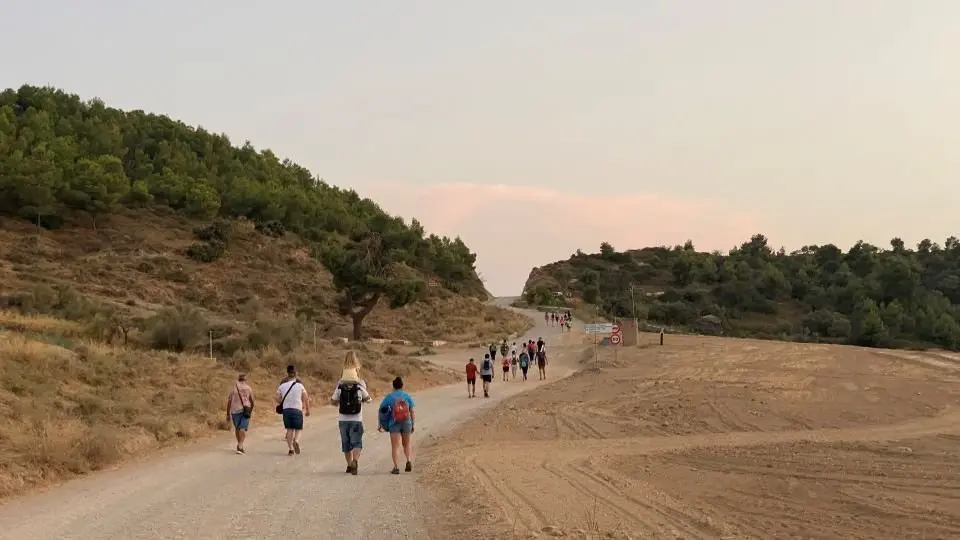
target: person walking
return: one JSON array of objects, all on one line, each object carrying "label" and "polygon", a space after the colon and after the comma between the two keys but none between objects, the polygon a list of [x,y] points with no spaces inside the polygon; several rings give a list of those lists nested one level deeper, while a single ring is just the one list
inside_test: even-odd
[{"label": "person walking", "polygon": [[537,349],[536,356],[539,375],[539,380],[546,380],[546,363],[547,361],[545,349],[545,344],[541,338],[537,344]]},{"label": "person walking", "polygon": [[483,387],[484,397],[489,399],[489,390],[493,377],[493,361],[488,353],[486,354],[481,365],[480,371]]},{"label": "person walking", "polygon": [[245,440],[254,407],[254,394],[252,388],[246,383],[246,375],[242,373],[238,375],[236,383],[228,395],[227,404],[227,420],[234,428],[237,445],[236,446],[236,454],[245,454]]},{"label": "person walking", "polygon": [[518,367],[518,358],[515,347],[511,355],[511,379],[515,379],[517,375]]},{"label": "person walking", "polygon": [[518,360],[520,369],[522,373],[522,380],[526,381],[528,372],[530,359],[528,353],[525,348],[520,354]]},{"label": "person walking", "polygon": [[411,472],[413,455],[411,437],[415,429],[415,405],[411,396],[403,390],[404,384],[401,377],[396,377],[392,382],[393,391],[383,398],[381,403],[378,418],[378,431],[390,433],[391,445],[391,455],[393,463],[391,474],[400,474],[399,461],[401,450],[405,458],[405,472]]},{"label": "person walking", "polygon": [[465,368],[468,394],[468,398],[474,398],[476,390],[476,380],[478,368],[473,358],[470,358]]},{"label": "person walking", "polygon": [[301,451],[299,443],[299,438],[304,426],[304,417],[310,417],[310,398],[304,386],[297,376],[295,365],[287,365],[287,376],[278,387],[275,398],[277,413],[282,415],[284,427],[286,431],[285,438],[288,448],[288,456],[300,455]]},{"label": "person walking", "polygon": [[364,432],[362,417],[362,403],[370,403],[373,399],[368,392],[365,383],[359,376],[360,362],[355,351],[350,350],[346,353],[341,376],[331,398],[331,404],[338,407],[338,424],[341,441],[341,448],[347,463],[346,473],[358,475],[358,462],[362,449],[362,440]]}]

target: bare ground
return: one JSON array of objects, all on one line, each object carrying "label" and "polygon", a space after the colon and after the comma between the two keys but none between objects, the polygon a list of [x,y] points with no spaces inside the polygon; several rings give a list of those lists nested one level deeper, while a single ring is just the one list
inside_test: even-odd
[{"label": "bare ground", "polygon": [[[470,421],[426,449],[429,460],[422,481],[430,490],[430,537],[439,539],[564,537],[585,538],[960,538],[960,387],[960,358],[949,354],[884,351],[847,347],[668,335],[667,345],[601,353],[600,371],[583,362],[584,371],[503,402],[493,412]],[[586,358],[570,349],[565,361]]]}]

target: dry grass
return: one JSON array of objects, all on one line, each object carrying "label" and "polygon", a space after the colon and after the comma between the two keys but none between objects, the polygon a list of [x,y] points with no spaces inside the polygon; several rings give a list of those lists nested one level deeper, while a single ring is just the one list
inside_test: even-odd
[{"label": "dry grass", "polygon": [[[180,441],[193,439],[229,428],[223,418],[224,401],[238,370],[250,372],[249,380],[259,396],[270,396],[286,364],[296,363],[306,384],[325,384],[337,378],[345,349],[329,343],[320,343],[316,350],[302,347],[284,355],[272,346],[259,353],[241,352],[229,359],[220,361],[197,355],[130,349],[87,340],[0,331],[0,407],[5,411],[0,420],[0,498],[37,486],[107,467],[124,459]],[[391,346],[392,356],[377,348],[358,344],[368,382],[376,393],[384,391],[394,376],[403,376],[420,387],[453,381],[451,374],[409,356],[410,348]],[[36,333],[67,328],[55,320],[26,317],[21,320],[4,313],[0,318],[4,325],[12,326],[14,321]]]},{"label": "dry grass", "polygon": [[[166,305],[187,304],[202,310],[209,320],[240,326],[249,325],[251,310],[277,318],[291,318],[304,309],[311,310],[321,338],[349,337],[351,328],[349,320],[336,314],[333,283],[327,270],[310,256],[310,246],[294,234],[275,239],[261,235],[250,226],[237,223],[226,255],[212,263],[198,263],[185,256],[185,249],[196,241],[192,231],[201,223],[142,211],[109,216],[98,222],[97,231],[82,226],[38,233],[35,227],[23,221],[0,218],[0,298],[29,294],[39,288],[69,287],[83,297],[113,307],[133,317],[148,317]],[[366,337],[394,339],[462,341],[499,338],[524,328],[528,321],[511,311],[487,306],[479,299],[459,296],[447,291],[431,289],[427,300],[400,310],[390,310],[385,304],[375,309],[365,322]]]},{"label": "dry grass", "polygon": [[7,310],[0,310],[0,329],[17,332],[34,333],[57,334],[65,336],[76,336],[81,334],[82,329],[80,325],[74,322],[43,315],[25,315]]}]

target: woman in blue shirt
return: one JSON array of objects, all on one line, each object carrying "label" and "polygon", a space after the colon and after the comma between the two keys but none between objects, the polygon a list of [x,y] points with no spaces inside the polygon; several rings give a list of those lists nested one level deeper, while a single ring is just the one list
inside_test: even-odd
[{"label": "woman in blue shirt", "polygon": [[412,472],[412,452],[411,435],[414,431],[414,402],[411,396],[403,390],[403,382],[401,377],[396,377],[392,384],[394,390],[383,398],[379,410],[378,432],[388,431],[390,435],[393,465],[392,474],[399,474],[399,456],[401,446],[406,459],[405,472]]}]

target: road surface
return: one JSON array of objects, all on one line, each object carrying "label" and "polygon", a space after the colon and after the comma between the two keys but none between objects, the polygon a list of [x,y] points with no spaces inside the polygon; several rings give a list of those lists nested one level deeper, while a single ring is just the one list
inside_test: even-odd
[{"label": "road surface", "polygon": [[[246,455],[235,455],[232,435],[218,436],[213,440],[167,451],[151,459],[87,476],[48,490],[7,501],[0,506],[0,538],[13,540],[172,539],[228,540],[298,538],[349,539],[422,539],[428,537],[415,504],[416,457],[413,474],[390,475],[389,438],[376,432],[376,406],[364,407],[366,432],[359,476],[346,475],[334,407],[318,407],[307,421],[301,439],[303,455],[288,458],[279,420],[274,414],[270,424],[256,426],[248,438]],[[410,390],[416,402],[417,418],[415,442],[439,434],[506,397],[539,385],[535,378],[526,382],[494,383],[491,399],[466,399],[464,386],[459,384],[422,391]],[[522,338],[555,340],[560,331],[544,325],[542,314],[528,311],[537,325]],[[426,358],[431,361],[461,369],[468,354],[463,349]],[[316,401],[324,400],[333,388],[310,388]],[[497,299],[496,303],[506,306],[510,299]],[[554,378],[569,371],[550,373]]]}]

